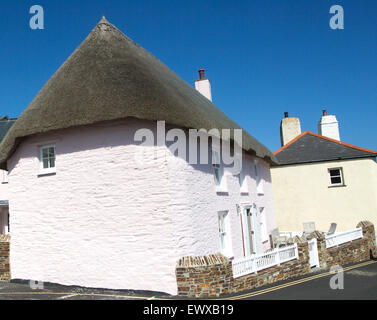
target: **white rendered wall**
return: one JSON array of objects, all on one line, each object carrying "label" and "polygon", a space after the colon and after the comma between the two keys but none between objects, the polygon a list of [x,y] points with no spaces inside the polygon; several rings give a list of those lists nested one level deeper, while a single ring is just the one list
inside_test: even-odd
[{"label": "white rendered wall", "polygon": [[[273,185],[277,224],[282,231],[303,231],[303,222],[314,221],[318,231],[328,231],[332,222],[337,223],[337,231],[343,231],[354,229],[359,221],[369,220],[377,227],[377,162],[369,157],[364,159],[356,159],[284,166],[274,167],[272,170]],[[346,186],[330,187],[329,168],[343,168],[344,181]]]},{"label": "white rendered wall", "polygon": [[[126,120],[120,122],[62,130],[52,134],[40,135],[24,140],[8,163],[9,175],[12,246],[11,267],[13,279],[30,279],[69,285],[118,289],[153,290],[177,294],[175,266],[178,259],[187,255],[201,255],[219,252],[219,244],[217,212],[228,210],[231,218],[234,257],[242,256],[242,243],[240,222],[236,210],[236,204],[243,202],[265,207],[268,217],[267,225],[270,231],[275,227],[273,211],[269,166],[261,159],[261,174],[266,179],[264,196],[257,196],[251,156],[244,166],[245,170],[250,176],[246,177],[250,192],[247,196],[239,193],[238,177],[227,174],[228,195],[216,194],[211,165],[191,166],[185,161],[172,155],[165,146],[159,148],[158,159],[141,163],[134,156],[142,147],[133,142],[134,132],[140,128],[149,128],[155,132],[156,123],[136,120]],[[39,145],[56,143],[57,161],[57,174],[39,177]],[[263,243],[260,250],[269,249],[269,243]]]}]

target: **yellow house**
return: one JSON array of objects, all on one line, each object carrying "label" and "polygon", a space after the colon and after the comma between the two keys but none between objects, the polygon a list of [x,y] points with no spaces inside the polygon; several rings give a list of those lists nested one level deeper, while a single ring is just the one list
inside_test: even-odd
[{"label": "yellow house", "polygon": [[335,116],[329,116],[325,112],[319,124],[319,130],[323,135],[317,134],[307,131],[300,133],[299,122],[297,118],[289,118],[287,113],[281,124],[281,138],[283,146],[274,153],[281,165],[272,168],[272,178],[277,224],[282,231],[303,231],[303,222],[315,222],[317,230],[328,231],[331,223],[337,223],[337,231],[344,231],[355,228],[357,223],[363,220],[369,220],[377,227],[377,165],[376,161],[377,151],[370,150],[351,145],[340,141],[338,125]]}]

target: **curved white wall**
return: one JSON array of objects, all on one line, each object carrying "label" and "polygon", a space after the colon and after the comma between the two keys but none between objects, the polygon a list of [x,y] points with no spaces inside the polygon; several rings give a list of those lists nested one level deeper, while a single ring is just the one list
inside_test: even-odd
[{"label": "curved white wall", "polygon": [[[246,178],[251,192],[247,195],[240,195],[238,177],[227,174],[228,195],[216,194],[211,165],[190,165],[185,161],[172,155],[165,146],[159,148],[158,159],[140,164],[134,156],[142,147],[133,142],[134,133],[140,128],[149,128],[155,132],[156,123],[131,119],[122,121],[58,131],[53,134],[35,136],[24,140],[8,163],[9,171],[9,190],[12,238],[10,264],[13,279],[30,279],[72,285],[118,289],[153,290],[176,294],[175,266],[178,259],[187,255],[202,255],[219,252],[219,245],[217,212],[226,210],[230,212],[234,255],[238,257],[242,255],[242,243],[239,217],[235,205],[241,202],[253,203],[265,207],[268,214],[267,226],[270,230],[275,227],[273,212],[269,167],[264,161],[260,160],[262,167],[261,173],[266,180],[264,196],[257,196],[253,168],[253,156],[244,161],[244,169],[251,174]],[[57,161],[57,175],[39,177],[39,145],[56,143]],[[261,250],[268,249],[269,243],[261,244]]]}]

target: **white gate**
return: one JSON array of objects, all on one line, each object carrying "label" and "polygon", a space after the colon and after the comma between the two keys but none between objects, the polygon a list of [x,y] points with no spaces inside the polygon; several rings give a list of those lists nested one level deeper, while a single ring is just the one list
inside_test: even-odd
[{"label": "white gate", "polygon": [[317,240],[318,239],[314,238],[308,241],[309,257],[310,267],[319,267],[319,260],[318,253]]}]

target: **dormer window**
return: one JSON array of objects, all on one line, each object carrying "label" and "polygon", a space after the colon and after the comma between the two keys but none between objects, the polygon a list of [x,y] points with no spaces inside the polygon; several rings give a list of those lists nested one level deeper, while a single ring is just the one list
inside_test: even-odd
[{"label": "dormer window", "polygon": [[40,149],[40,174],[46,174],[55,173],[56,171],[56,153],[55,146],[53,145],[50,145],[46,146],[42,146]]}]

